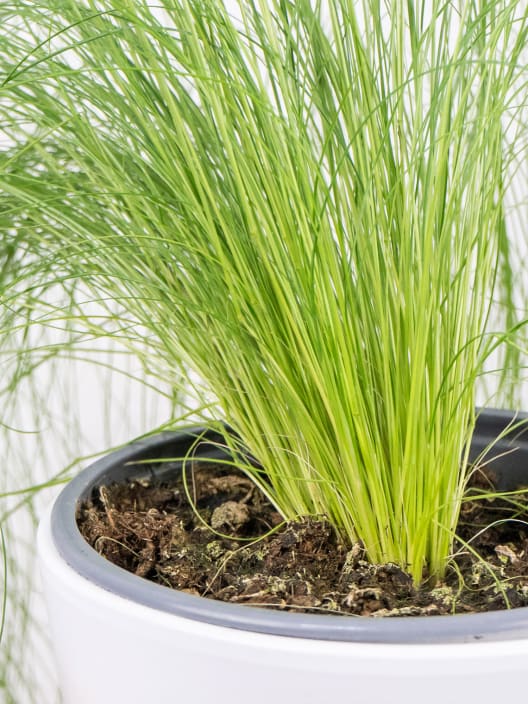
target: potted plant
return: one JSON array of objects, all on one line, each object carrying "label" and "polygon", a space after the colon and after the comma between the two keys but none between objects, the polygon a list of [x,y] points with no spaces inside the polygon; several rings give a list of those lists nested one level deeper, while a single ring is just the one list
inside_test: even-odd
[{"label": "potted plant", "polygon": [[[13,143],[10,159],[29,152],[38,156],[32,168],[6,171],[1,185],[30,251],[56,284],[79,280],[100,304],[110,301],[105,320],[85,313],[73,296],[69,313],[50,312],[50,317],[69,316],[96,336],[118,336],[141,353],[146,368],[177,384],[182,363],[202,379],[205,401],[236,433],[224,433],[217,423],[199,446],[208,456],[220,443],[231,445],[222,461],[239,461],[241,448],[253,459],[243,467],[286,519],[323,514],[344,544],[362,544],[371,563],[404,567],[413,583],[442,580],[453,550],[456,528],[472,465],[482,449],[514,424],[514,416],[484,416],[476,439],[475,385],[487,358],[513,331],[490,334],[491,302],[500,289],[501,260],[507,241],[505,202],[510,168],[523,147],[515,128],[526,93],[526,71],[521,61],[528,28],[528,17],[520,2],[450,3],[337,1],[332,3],[240,0],[230,12],[221,1],[163,0],[156,8],[142,0],[56,0],[42,7],[23,1],[3,6],[5,120]],[[195,427],[185,434],[158,438],[110,457],[69,486],[41,533],[42,560],[67,700],[74,702],[214,697],[227,702],[337,698],[351,691],[356,701],[430,700],[474,696],[484,703],[519,688],[528,647],[525,609],[480,615],[376,620],[257,611],[170,592],[106,564],[75,532],[75,506],[111,470],[134,477],[136,463],[163,458],[184,460],[203,433]],[[510,473],[497,470],[500,489],[517,486]],[[514,468],[522,475],[525,449],[521,438]],[[496,451],[509,452],[510,437]]]}]

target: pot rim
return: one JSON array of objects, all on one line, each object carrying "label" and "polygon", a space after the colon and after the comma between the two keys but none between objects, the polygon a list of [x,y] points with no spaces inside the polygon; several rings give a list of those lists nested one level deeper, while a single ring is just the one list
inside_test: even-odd
[{"label": "pot rim", "polygon": [[[88,497],[93,488],[109,480],[118,481],[127,476],[159,476],[162,471],[173,471],[177,463],[169,459],[187,456],[189,445],[200,439],[194,456],[203,459],[218,457],[221,435],[213,430],[194,426],[173,432],[164,432],[132,443],[103,457],[86,468],[65,486],[55,501],[51,515],[51,536],[58,553],[71,569],[100,588],[117,596],[168,614],[229,628],[288,637],[351,642],[415,644],[511,640],[528,639],[528,607],[483,613],[434,616],[416,616],[380,618],[343,615],[294,613],[228,603],[188,594],[154,583],[130,573],[103,558],[86,542],[77,528],[76,517],[78,502]],[[501,488],[510,489],[523,483],[528,484],[528,429],[517,427],[515,435],[498,441],[494,451],[499,456],[492,465]],[[528,414],[492,409],[479,412],[470,454],[473,460],[514,421],[528,421]],[[164,457],[169,463],[149,467],[148,461]],[[520,450],[516,453],[503,454],[513,448]]]}]

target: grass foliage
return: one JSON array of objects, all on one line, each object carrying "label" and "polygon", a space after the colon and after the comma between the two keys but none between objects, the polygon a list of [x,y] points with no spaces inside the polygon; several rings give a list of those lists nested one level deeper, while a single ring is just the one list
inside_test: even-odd
[{"label": "grass foliage", "polygon": [[126,0],[50,0],[43,6],[30,0],[4,1],[0,7],[1,115],[7,145],[2,154],[0,216],[8,222],[6,243],[18,236],[29,253],[8,296],[15,302],[34,291],[29,280],[70,287],[81,280],[99,301],[116,301],[125,313],[102,323],[74,309],[61,315],[76,315],[96,334],[119,335],[131,348],[149,346],[144,366],[176,380],[182,363],[198,374],[223,415],[267,471],[267,479],[251,470],[285,517],[325,514],[345,539],[363,541],[372,562],[395,562],[408,568],[416,581],[444,573],[468,475],[467,451],[475,420],[475,385],[484,362],[501,338],[489,334],[490,305],[501,281],[512,287],[500,264],[507,249],[504,200],[509,187],[508,168],[524,147],[517,118],[526,98],[526,66],[522,63],[528,20],[523,4],[510,0],[386,0],[239,0],[227,9],[222,0]]}]

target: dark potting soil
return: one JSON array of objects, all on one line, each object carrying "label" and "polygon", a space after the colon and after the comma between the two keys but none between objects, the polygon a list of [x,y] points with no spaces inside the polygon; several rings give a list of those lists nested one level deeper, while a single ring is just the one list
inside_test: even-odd
[{"label": "dark potting soil", "polygon": [[[368,563],[361,545],[343,545],[325,519],[309,518],[284,524],[279,514],[247,477],[233,470],[200,464],[193,469],[190,488],[197,511],[190,506],[181,480],[159,485],[141,481],[99,488],[90,501],[78,508],[78,525],[85,539],[105,558],[141,577],[193,594],[230,602],[295,611],[384,616],[457,613],[494,610],[528,605],[528,527],[525,523],[528,495],[516,495],[514,500],[477,500],[464,502],[458,533],[461,539],[455,547],[457,553],[442,583],[415,588],[409,575],[394,564],[374,565]],[[481,476],[480,484],[489,489],[488,478]]]}]

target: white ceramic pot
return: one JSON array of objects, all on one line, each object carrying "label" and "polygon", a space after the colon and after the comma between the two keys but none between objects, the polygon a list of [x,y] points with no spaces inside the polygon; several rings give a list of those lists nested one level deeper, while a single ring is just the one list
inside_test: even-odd
[{"label": "white ceramic pot", "polygon": [[[343,702],[358,704],[454,704],[472,701],[482,704],[522,700],[528,673],[528,608],[474,615],[377,619],[345,616],[295,614],[217,602],[171,590],[135,576],[106,561],[84,542],[75,525],[76,504],[101,483],[147,472],[145,464],[130,466],[134,460],[158,457],[181,457],[200,430],[192,429],[184,433],[166,434],[124,448],[89,467],[67,486],[41,524],[38,543],[46,597],[64,704],[129,704],[193,702],[197,704],[267,704]],[[519,437],[514,440],[520,451],[493,465],[503,486],[508,487],[528,478],[528,440]],[[505,413],[482,414],[472,448],[475,455],[488,441],[489,434],[499,432],[510,419]],[[214,445],[202,443],[197,451],[205,457],[214,454]],[[174,471],[174,466],[163,464],[163,471]]]}]

